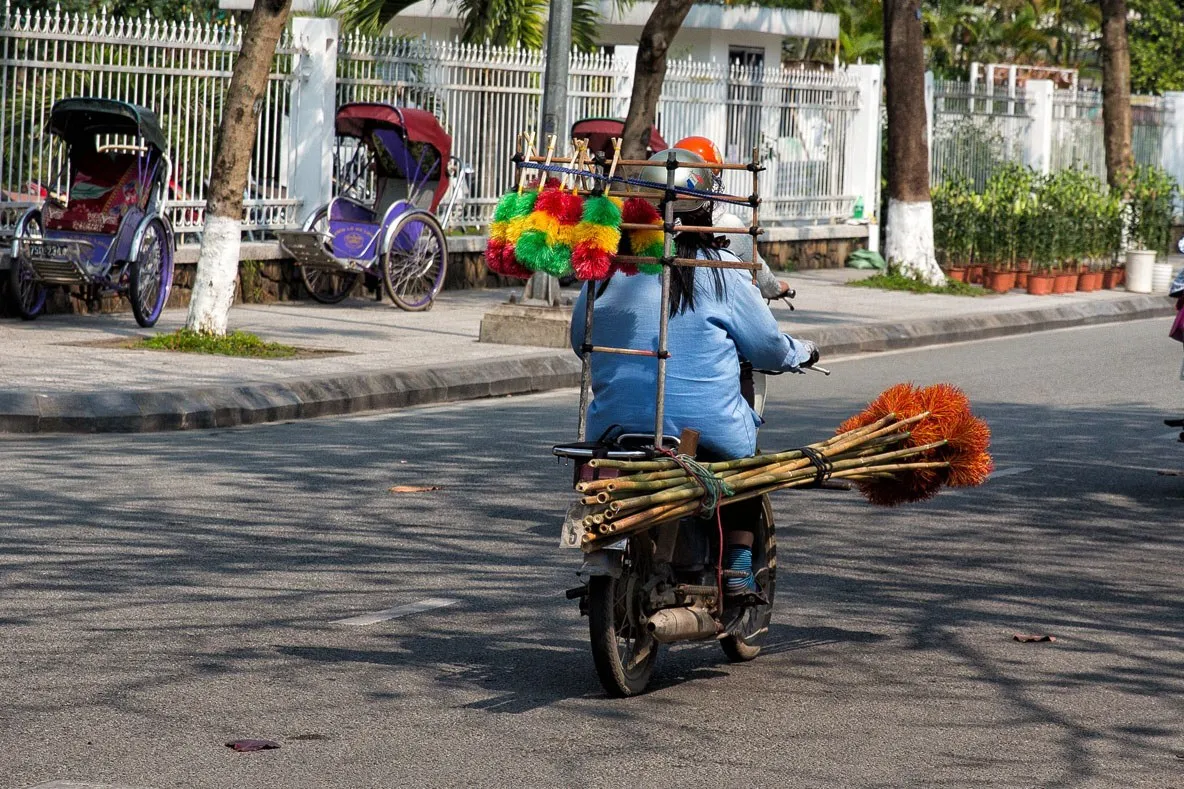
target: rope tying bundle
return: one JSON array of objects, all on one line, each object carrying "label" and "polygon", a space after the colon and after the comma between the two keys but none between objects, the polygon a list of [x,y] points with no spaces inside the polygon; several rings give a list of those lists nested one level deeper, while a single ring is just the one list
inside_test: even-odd
[{"label": "rope tying bundle", "polygon": [[834,471],[833,462],[824,455],[812,447],[800,447],[799,451],[815,466],[816,472],[815,478],[811,486],[816,487],[820,486],[830,475]]},{"label": "rope tying bundle", "polygon": [[720,499],[734,495],[735,491],[728,485],[724,479],[718,476],[687,454],[678,454],[671,450],[661,449],[660,451],[681,467],[704,491],[699,503],[699,509],[696,514],[700,517],[710,517],[717,509]]}]

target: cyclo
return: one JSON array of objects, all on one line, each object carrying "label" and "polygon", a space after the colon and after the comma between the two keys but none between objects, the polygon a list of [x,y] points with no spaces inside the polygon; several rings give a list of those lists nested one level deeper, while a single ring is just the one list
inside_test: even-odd
[{"label": "cyclo", "polygon": [[436,213],[445,194],[449,192],[450,176],[468,177],[469,170],[451,154],[451,139],[431,112],[379,103],[352,103],[341,106],[335,116],[336,141],[334,157],[337,195],[310,215],[302,230],[277,233],[280,243],[294,258],[307,291],[315,300],[328,304],[339,303],[351,293],[360,279],[379,300],[383,289],[395,305],[410,311],[428,310],[445,282],[448,252],[444,229],[448,225],[460,190],[454,187],[442,216]]},{"label": "cyclo", "polygon": [[110,294],[127,295],[137,322],[144,327],[154,326],[167,300],[173,280],[175,242],[170,222],[163,212],[171,171],[167,141],[152,110],[125,102],[94,98],[62,98],[52,106],[46,132],[64,143],[63,165],[43,205],[30,209],[18,220],[12,240],[9,295],[16,310],[26,321],[36,318],[43,310],[50,287],[77,288],[91,302]]}]

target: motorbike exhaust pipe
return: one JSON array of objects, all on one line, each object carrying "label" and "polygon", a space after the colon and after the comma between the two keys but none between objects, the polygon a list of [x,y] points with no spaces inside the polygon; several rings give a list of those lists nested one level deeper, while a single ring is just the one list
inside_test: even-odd
[{"label": "motorbike exhaust pipe", "polygon": [[690,607],[662,609],[650,616],[646,624],[647,629],[659,643],[666,643],[688,640],[697,640],[715,637],[721,629],[714,618],[706,609]]}]

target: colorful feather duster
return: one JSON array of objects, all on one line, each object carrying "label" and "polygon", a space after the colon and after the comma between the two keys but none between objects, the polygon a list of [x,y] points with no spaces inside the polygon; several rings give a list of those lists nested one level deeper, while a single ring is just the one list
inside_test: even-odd
[{"label": "colorful feather duster", "polygon": [[573,230],[572,267],[580,280],[600,280],[608,276],[612,270],[613,260],[621,240],[622,201],[618,198],[600,194],[588,198],[584,204],[580,223]]},{"label": "colorful feather duster", "polygon": [[659,261],[665,255],[663,222],[658,210],[648,201],[639,197],[632,197],[625,202],[622,209],[623,223],[640,224],[654,225],[653,229],[635,230],[627,231],[633,255],[638,256],[655,258],[655,262],[638,264],[633,272],[625,271],[626,274],[641,272],[647,274],[660,274],[662,266]]}]

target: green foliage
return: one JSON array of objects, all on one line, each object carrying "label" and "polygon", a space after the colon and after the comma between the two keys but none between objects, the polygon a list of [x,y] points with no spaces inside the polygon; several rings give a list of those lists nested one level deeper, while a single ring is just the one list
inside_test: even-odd
[{"label": "green foliage", "polygon": [[934,286],[900,272],[896,267],[890,266],[887,272],[874,275],[864,279],[855,280],[849,283],[852,286],[887,290],[960,296],[978,296],[986,293],[983,289],[966,283],[949,280],[942,286]]},{"label": "green foliage", "polygon": [[1173,207],[1178,188],[1176,181],[1164,171],[1154,166],[1142,165],[1136,167],[1128,183],[1131,241],[1135,247],[1154,251],[1158,254],[1164,254],[1167,250],[1171,235],[1171,228],[1174,214]]},{"label": "green foliage", "polygon": [[1131,58],[1131,74],[1132,92],[1160,94],[1166,91],[1184,91],[1184,5],[1178,0],[1129,0],[1128,4],[1132,14],[1127,26]]},{"label": "green foliage", "polygon": [[258,336],[246,332],[238,331],[222,336],[182,329],[173,333],[156,335],[142,340],[135,347],[148,349],[256,358],[292,358],[300,352],[296,347],[262,341]]},{"label": "green foliage", "polygon": [[1053,268],[1072,263],[1112,261],[1122,246],[1123,204],[1121,196],[1088,172],[1068,168],[1044,177],[1025,167],[1013,164],[997,169],[979,192],[967,180],[950,182],[933,190],[934,236],[939,257],[947,266],[988,265],[1009,268],[1027,260],[1040,268]]}]

